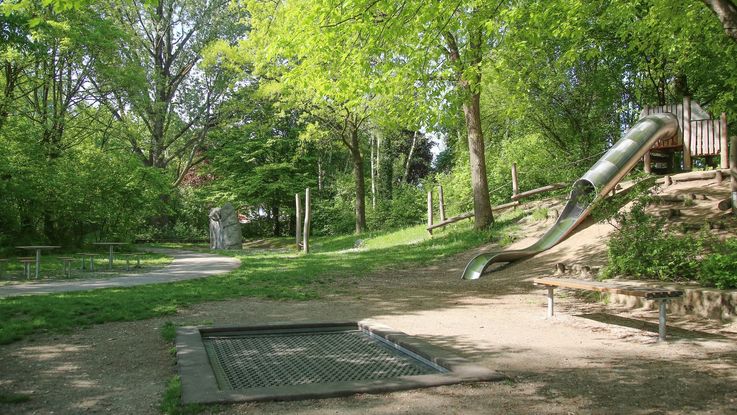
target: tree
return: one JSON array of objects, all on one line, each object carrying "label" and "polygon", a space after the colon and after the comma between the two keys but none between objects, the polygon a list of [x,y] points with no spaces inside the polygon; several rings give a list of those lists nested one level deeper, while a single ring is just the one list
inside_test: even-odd
[{"label": "tree", "polygon": [[[494,222],[488,195],[485,161],[485,144],[481,121],[481,67],[488,57],[489,50],[494,47],[498,32],[494,20],[505,1],[490,3],[482,1],[440,1],[436,2],[412,1],[401,2],[365,0],[347,4],[337,1],[324,2],[301,11],[299,15],[304,16],[301,24],[291,26],[292,30],[300,33],[299,42],[304,41],[304,31],[321,36],[321,45],[316,48],[324,58],[351,66],[361,65],[365,70],[350,79],[350,84],[370,82],[380,84],[386,82],[382,92],[387,96],[396,96],[396,91],[412,86],[421,89],[420,99],[436,98],[434,104],[441,108],[441,102],[457,101],[464,115],[470,157],[471,185],[473,189],[475,224],[476,228],[484,228]],[[328,45],[350,45],[348,51],[340,52]],[[359,89],[362,93],[352,96],[352,100],[365,99],[369,94]],[[348,81],[333,82],[339,88],[345,86]],[[295,54],[296,59],[302,64],[305,55]],[[269,19],[269,23],[279,24],[279,19]],[[339,38],[327,37],[326,33],[334,34]],[[447,94],[450,89],[455,95]]]},{"label": "tree", "polygon": [[251,14],[251,30],[248,41],[243,43],[243,50],[254,53],[254,71],[263,78],[263,90],[278,96],[287,107],[300,108],[308,115],[314,127],[307,131],[341,142],[351,155],[355,187],[355,232],[360,233],[366,229],[365,180],[362,132],[369,119],[400,116],[408,118],[415,114],[414,103],[408,100],[413,85],[400,80],[393,71],[397,66],[380,46],[360,32],[332,21],[333,13],[347,10],[334,4],[300,0],[271,3],[256,1],[248,2],[248,9]]},{"label": "tree", "polygon": [[228,0],[160,0],[154,3],[132,0],[131,1],[110,3],[105,12],[111,15],[124,35],[122,44],[117,55],[98,67],[99,75],[95,82],[100,98],[110,110],[120,125],[117,131],[146,166],[165,168],[177,162],[174,185],[180,183],[191,167],[203,161],[202,152],[209,131],[218,124],[218,110],[232,85],[233,73],[215,59],[211,66],[202,65],[203,57],[209,53],[217,54],[224,41],[226,45],[236,41],[246,30],[240,23],[238,8],[229,8]]},{"label": "tree", "polygon": [[702,0],[704,4],[712,10],[719,20],[723,27],[725,34],[735,42],[737,42],[737,6],[733,0]]}]

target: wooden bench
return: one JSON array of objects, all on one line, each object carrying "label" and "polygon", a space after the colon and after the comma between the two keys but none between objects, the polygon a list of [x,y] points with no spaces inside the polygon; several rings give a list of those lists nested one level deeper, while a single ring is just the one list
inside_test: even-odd
[{"label": "wooden bench", "polygon": [[591,281],[557,278],[540,278],[532,280],[534,284],[547,287],[547,315],[550,319],[554,314],[554,299],[553,294],[555,288],[565,288],[600,292],[633,296],[643,298],[649,300],[654,300],[659,302],[659,340],[665,340],[666,334],[666,305],[669,300],[683,296],[683,291],[666,289],[644,287],[606,282]]}]

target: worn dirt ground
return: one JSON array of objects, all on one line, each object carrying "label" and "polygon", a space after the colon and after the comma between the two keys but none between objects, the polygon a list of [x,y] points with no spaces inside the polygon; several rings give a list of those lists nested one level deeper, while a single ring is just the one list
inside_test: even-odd
[{"label": "worn dirt ground", "polygon": [[[170,345],[158,333],[165,320],[185,325],[213,325],[370,319],[452,349],[478,363],[508,375],[512,381],[458,385],[385,394],[292,402],[268,402],[208,407],[205,412],[232,414],[570,414],[648,414],[737,413],[737,328],[736,324],[670,315],[670,341],[657,343],[657,313],[649,310],[627,310],[570,296],[558,296],[555,319],[545,320],[545,296],[529,282],[535,277],[550,275],[556,262],[602,264],[605,260],[604,241],[610,229],[609,225],[585,223],[582,230],[556,247],[529,260],[505,267],[476,281],[458,280],[463,267],[474,252],[469,252],[425,267],[388,269],[367,275],[350,275],[320,287],[327,295],[319,301],[292,302],[245,299],[197,305],[170,318],[100,325],[68,335],[37,336],[0,348],[0,390],[31,395],[30,402],[0,405],[0,414],[75,414],[82,413],[155,414],[167,382],[177,372]],[[527,238],[517,241],[512,247],[524,247],[553,222],[531,224],[523,229]]]}]

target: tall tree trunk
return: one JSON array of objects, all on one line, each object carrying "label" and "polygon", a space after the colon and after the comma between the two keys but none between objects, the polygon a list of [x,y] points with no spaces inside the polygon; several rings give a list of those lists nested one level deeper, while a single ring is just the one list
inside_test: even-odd
[{"label": "tall tree trunk", "polygon": [[352,157],[354,178],[355,180],[355,190],[356,198],[355,202],[356,224],[355,232],[358,234],[362,233],[366,228],[365,203],[365,183],[363,158],[360,151],[360,147],[358,137],[358,128],[352,128],[350,134],[350,148]]},{"label": "tall tree trunk", "polygon": [[271,209],[272,220],[273,226],[273,236],[278,238],[281,234],[281,223],[279,219],[280,210],[278,205],[274,205]]},{"label": "tall tree trunk", "polygon": [[720,21],[727,36],[731,38],[735,42],[737,42],[737,4],[732,0],[702,0],[714,13]]},{"label": "tall tree trunk", "polygon": [[376,166],[374,161],[375,153],[375,145],[376,139],[372,133],[370,140],[370,158],[371,180],[372,209],[376,209]]},{"label": "tall tree trunk", "polygon": [[413,132],[413,136],[409,151],[407,156],[405,169],[402,182],[406,184],[408,180],[412,158],[417,141],[418,131]]},{"label": "tall tree trunk", "polygon": [[464,103],[463,108],[467,128],[472,187],[474,202],[475,228],[480,229],[486,228],[494,222],[493,214],[491,208],[485,164],[485,147],[481,125],[480,106],[480,93],[471,93]]}]

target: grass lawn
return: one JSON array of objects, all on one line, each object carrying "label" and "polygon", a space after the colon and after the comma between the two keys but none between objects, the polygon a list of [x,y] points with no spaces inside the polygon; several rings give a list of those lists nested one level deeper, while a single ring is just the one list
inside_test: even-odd
[{"label": "grass lawn", "polygon": [[521,211],[512,211],[500,216],[492,229],[484,232],[474,232],[469,222],[454,224],[430,237],[421,225],[397,231],[325,238],[314,238],[311,255],[303,255],[290,250],[254,250],[223,252],[238,257],[243,261],[241,267],[225,275],[174,283],[36,296],[0,298],[0,344],[13,342],[33,333],[48,331],[67,332],[73,329],[99,323],[137,320],[172,314],[178,309],[193,304],[248,296],[261,298],[301,300],[320,298],[320,283],[337,278],[357,278],[385,266],[400,267],[437,260],[494,240],[509,240],[508,235],[522,215]]}]

